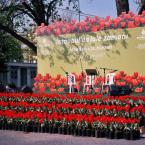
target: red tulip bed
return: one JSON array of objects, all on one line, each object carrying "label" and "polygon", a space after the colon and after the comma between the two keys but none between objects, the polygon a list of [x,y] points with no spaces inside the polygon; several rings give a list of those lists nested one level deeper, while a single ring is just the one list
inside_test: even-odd
[{"label": "red tulip bed", "polygon": [[[43,76],[40,74],[39,74],[33,79],[35,80],[34,85],[33,91],[37,92],[38,93],[64,93],[66,88],[68,88],[67,79],[67,77],[65,76],[58,75],[54,77],[49,74],[47,74],[44,76]],[[121,71],[115,74],[115,85],[122,87],[128,85],[132,91],[132,92],[137,93],[145,93],[145,76],[141,75],[137,72],[132,73],[134,74],[129,75],[124,72],[125,71]],[[82,92],[82,90],[86,81],[86,77],[84,73],[78,74],[74,73],[76,80],[76,85],[74,85],[74,89],[75,88],[79,91],[77,92]],[[101,93],[102,84],[104,83],[104,77],[100,76],[98,76],[93,80],[94,84],[94,93],[99,94]],[[85,90],[86,92],[84,93],[91,93],[91,89],[89,87]]]},{"label": "red tulip bed", "polygon": [[139,127],[145,124],[145,96],[115,96],[117,97],[109,96],[106,97],[98,94],[94,95],[88,94],[89,95],[67,94],[32,94],[10,93],[0,93],[0,129],[7,130],[15,130],[32,132],[42,132],[53,133],[66,134],[78,136],[90,136],[100,138],[98,137],[114,138],[118,139],[122,138],[129,139],[139,139],[140,137]]},{"label": "red tulip bed", "polygon": [[92,17],[94,18],[88,17],[87,17],[83,20],[80,22],[78,22],[75,20],[68,21],[68,22],[64,20],[60,21],[56,21],[48,26],[44,26],[46,25],[43,23],[36,29],[36,35],[38,36],[49,35],[53,35],[57,36],[65,34],[75,33],[94,32],[104,30],[113,29],[117,29],[132,28],[145,26],[145,11],[143,11],[141,15],[137,15],[132,12],[127,13],[123,12],[119,17],[115,18],[110,18],[110,16],[108,16],[105,18],[101,18],[98,16]]}]

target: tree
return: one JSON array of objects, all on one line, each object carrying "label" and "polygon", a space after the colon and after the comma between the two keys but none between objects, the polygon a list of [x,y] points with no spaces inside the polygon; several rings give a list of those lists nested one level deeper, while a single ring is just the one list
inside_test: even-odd
[{"label": "tree", "polygon": [[127,12],[128,14],[129,8],[129,4],[128,0],[116,0],[117,13],[118,17],[122,12]]},{"label": "tree", "polygon": [[145,10],[145,0],[136,0],[137,1],[135,1],[137,5],[138,3],[139,9],[138,14],[139,14],[143,13],[141,12]]},{"label": "tree", "polygon": [[23,57],[20,43],[18,43],[18,41],[14,38],[12,37],[8,34],[0,32],[0,58],[3,58],[6,62],[10,61],[19,60],[19,61],[23,59]]},{"label": "tree", "polygon": [[8,34],[4,33],[6,32],[0,31],[0,72],[3,72],[5,70],[5,66],[4,63],[7,62],[16,60],[20,60],[19,61],[23,59],[22,50],[20,49],[21,47],[20,43],[18,43],[18,41]]},{"label": "tree", "polygon": [[5,16],[5,22],[7,23],[2,23],[0,20],[0,29],[3,30],[8,33],[12,36],[19,40],[28,46],[34,51],[36,52],[36,46],[32,41],[27,38],[20,35],[19,33],[24,33],[30,31],[30,30],[32,27],[33,26],[37,26],[41,25],[41,23],[48,25],[55,19],[60,19],[61,17],[59,13],[59,11],[57,7],[60,7],[64,5],[62,4],[70,5],[68,6],[72,5],[72,8],[76,9],[77,11],[78,7],[78,1],[80,0],[10,0],[1,0],[0,4],[1,10],[0,8],[0,13]]},{"label": "tree", "polygon": [[[0,72],[3,72],[5,70],[5,66],[4,63],[9,61],[18,60],[22,60],[23,58],[22,52],[20,48],[21,48],[21,46],[19,42],[11,36],[2,30],[0,30]],[[7,23],[6,19],[5,21],[5,15],[0,13],[0,19],[1,23],[3,23],[7,25],[10,25],[10,23]]]}]

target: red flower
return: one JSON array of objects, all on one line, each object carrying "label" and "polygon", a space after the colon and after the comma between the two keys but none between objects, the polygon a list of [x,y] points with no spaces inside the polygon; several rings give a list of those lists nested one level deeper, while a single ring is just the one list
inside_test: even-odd
[{"label": "red flower", "polygon": [[142,84],[143,84],[144,87],[145,85],[145,79]]},{"label": "red flower", "polygon": [[138,72],[134,72],[133,76],[134,74],[134,78],[137,78],[138,76]]},{"label": "red flower", "polygon": [[43,124],[42,123],[44,119],[42,118],[40,119],[39,120],[39,124]]},{"label": "red flower", "polygon": [[64,88],[60,88],[59,87],[58,92],[64,92]]},{"label": "red flower", "polygon": [[56,92],[56,89],[52,88],[50,88],[50,92]]},{"label": "red flower", "polygon": [[132,82],[133,86],[137,86],[138,85],[138,81],[135,79],[133,79]]},{"label": "red flower", "polygon": [[45,87],[44,83],[39,83],[39,90],[40,92],[44,92],[45,91]]},{"label": "red flower", "polygon": [[95,32],[99,30],[99,27],[97,26],[93,26],[91,30],[93,32]]},{"label": "red flower", "polygon": [[125,86],[126,84],[126,82],[120,82],[120,86]]},{"label": "red flower", "polygon": [[49,89],[51,85],[50,84],[50,83],[46,83],[46,85]]},{"label": "red flower", "polygon": [[120,27],[123,28],[126,26],[126,22],[120,22]]},{"label": "red flower", "polygon": [[143,92],[143,87],[137,87],[136,89],[135,87],[135,92],[139,93]]}]

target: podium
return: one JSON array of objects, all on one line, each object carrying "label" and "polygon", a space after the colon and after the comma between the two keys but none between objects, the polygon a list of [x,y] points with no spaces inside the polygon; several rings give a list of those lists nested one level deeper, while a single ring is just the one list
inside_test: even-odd
[{"label": "podium", "polygon": [[97,69],[86,69],[86,74],[92,76],[97,76],[98,74],[96,70]]},{"label": "podium", "polygon": [[86,82],[84,83],[83,94],[86,90],[86,86],[92,87],[89,89],[94,90],[94,81],[96,77],[98,74],[96,70],[97,69],[86,69],[86,75],[87,73],[86,78]]}]

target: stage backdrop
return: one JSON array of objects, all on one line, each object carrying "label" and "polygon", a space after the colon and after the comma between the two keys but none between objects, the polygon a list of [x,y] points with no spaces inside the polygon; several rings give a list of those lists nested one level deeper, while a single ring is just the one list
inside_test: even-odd
[{"label": "stage backdrop", "polygon": [[[125,29],[110,30],[104,31],[100,31],[93,33],[89,33],[69,34],[57,36],[50,35],[52,36],[40,36],[36,37],[38,44],[38,73],[44,74],[49,73],[52,75],[61,74],[65,74],[63,69],[68,72],[74,72],[79,73],[83,70],[90,68],[96,68],[105,67],[114,69],[123,70],[128,73],[138,72],[143,75],[145,75],[145,27],[137,27],[139,28]],[[103,73],[102,70],[99,71]]]}]

